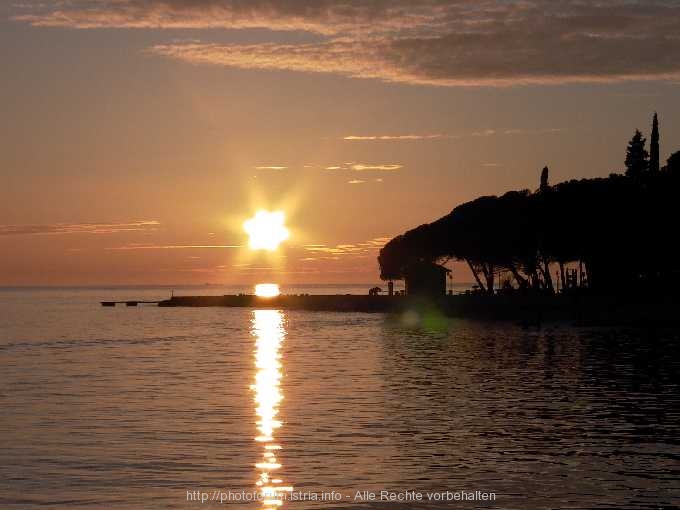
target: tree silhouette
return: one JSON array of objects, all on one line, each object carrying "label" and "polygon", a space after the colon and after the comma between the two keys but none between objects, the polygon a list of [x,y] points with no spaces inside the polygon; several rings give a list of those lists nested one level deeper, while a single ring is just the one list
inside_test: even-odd
[{"label": "tree silhouette", "polygon": [[653,122],[651,135],[650,140],[649,170],[651,172],[657,172],[660,170],[659,141],[659,130],[658,117],[655,111],[653,118]]},{"label": "tree silhouette", "polygon": [[680,151],[677,151],[670,156],[667,161],[667,165],[666,165],[665,169],[669,172],[680,175]]},{"label": "tree silhouette", "polygon": [[649,155],[645,148],[646,140],[642,135],[640,131],[636,130],[635,134],[628,144],[625,162],[627,176],[636,177],[642,176],[648,168],[649,164]]},{"label": "tree silhouette", "polygon": [[[680,151],[672,153],[663,171],[657,171],[658,163],[650,162],[642,135],[637,129],[628,146],[626,158],[626,175],[612,174],[607,178],[573,180],[550,185],[548,167],[542,169],[539,189],[532,193],[527,190],[511,191],[499,196],[483,196],[455,207],[450,213],[431,223],[421,225],[390,240],[380,251],[378,260],[384,280],[402,279],[411,265],[455,259],[466,263],[483,293],[494,294],[496,283],[501,281],[505,293],[513,291],[504,283],[510,274],[511,286],[518,292],[553,293],[552,275],[559,268],[559,277],[565,289],[567,264],[577,264],[585,269],[588,291],[594,293],[640,293],[675,294],[680,286],[680,247],[672,233],[680,213]],[[658,118],[655,113],[652,132],[653,160],[658,158],[659,133]]]},{"label": "tree silhouette", "polygon": [[674,293],[680,284],[680,268],[676,265],[680,255],[680,247],[671,234],[675,218],[680,217],[680,202],[676,199],[680,188],[680,151],[669,158],[668,171],[646,174],[644,180],[618,174],[603,178],[573,180],[546,187],[533,193],[526,190],[508,192],[501,196],[485,196],[457,206],[451,213],[429,224],[422,225],[391,240],[381,250],[378,258],[382,279],[401,279],[411,264],[455,258],[468,264],[481,291],[494,295],[494,284],[511,274],[518,292],[553,293],[552,273],[570,263],[578,263],[585,268],[589,292],[614,294],[635,292]]},{"label": "tree silhouette", "polygon": [[540,188],[539,188],[541,192],[546,192],[549,187],[549,170],[547,166],[545,166],[542,171],[541,173],[540,182]]}]

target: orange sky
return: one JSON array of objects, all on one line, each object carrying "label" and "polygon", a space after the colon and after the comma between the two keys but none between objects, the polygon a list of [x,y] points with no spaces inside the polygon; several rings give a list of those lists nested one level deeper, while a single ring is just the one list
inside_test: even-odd
[{"label": "orange sky", "polygon": [[[445,214],[462,201],[515,188],[536,188],[541,167],[550,165],[552,181],[620,172],[626,143],[637,126],[648,134],[653,110],[660,111],[662,159],[680,147],[679,53],[680,3],[605,1],[601,7],[579,7],[578,2],[436,1],[348,2],[322,1],[240,2],[225,0],[75,0],[68,3],[31,1],[0,6],[0,50],[2,110],[0,117],[0,285],[251,283],[274,278],[280,282],[377,282],[377,251],[388,238]],[[274,256],[249,252],[241,223],[259,208],[285,209],[292,236]],[[455,279],[469,281],[468,273],[460,270]]]}]

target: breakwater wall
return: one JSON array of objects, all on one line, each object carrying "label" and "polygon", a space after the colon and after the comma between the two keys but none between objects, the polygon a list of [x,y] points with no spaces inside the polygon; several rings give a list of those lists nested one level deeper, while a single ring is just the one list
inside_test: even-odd
[{"label": "breakwater wall", "polygon": [[481,319],[508,320],[531,324],[554,320],[593,325],[680,325],[680,300],[673,298],[653,298],[623,296],[511,295],[504,296],[470,295],[443,296],[436,298],[409,296],[327,295],[282,295],[268,298],[251,295],[225,295],[221,296],[176,296],[158,303],[160,307],[235,307],[342,312],[397,313],[413,310],[420,312],[441,314],[446,316]]}]

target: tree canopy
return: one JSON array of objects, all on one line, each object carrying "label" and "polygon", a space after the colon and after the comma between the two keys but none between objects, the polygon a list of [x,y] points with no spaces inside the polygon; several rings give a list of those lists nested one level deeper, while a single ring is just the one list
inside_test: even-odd
[{"label": "tree canopy", "polygon": [[[590,290],[608,292],[623,288],[669,288],[671,282],[679,279],[675,263],[680,255],[680,248],[673,234],[676,228],[675,222],[680,216],[680,202],[676,199],[680,188],[680,172],[669,172],[670,163],[665,171],[634,176],[613,174],[606,178],[572,180],[551,186],[547,184],[547,172],[538,191],[511,191],[499,196],[484,196],[458,206],[445,216],[431,223],[422,225],[390,240],[380,252],[378,259],[383,279],[400,279],[409,265],[419,261],[434,262],[454,258],[468,263],[480,287],[492,293],[496,277],[502,273],[511,274],[516,288],[553,291],[550,265],[581,261],[585,264]],[[671,163],[676,165],[680,158],[673,156]]]}]

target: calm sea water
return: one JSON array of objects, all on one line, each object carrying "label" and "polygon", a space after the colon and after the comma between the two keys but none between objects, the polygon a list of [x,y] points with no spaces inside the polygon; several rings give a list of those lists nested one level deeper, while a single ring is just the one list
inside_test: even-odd
[{"label": "calm sea water", "polygon": [[[101,308],[99,299],[165,298],[170,289],[0,289],[0,508],[88,508],[117,509],[234,507],[335,508],[660,508],[680,505],[680,333],[673,331],[586,329],[557,324],[526,331],[512,324],[377,315],[242,309]],[[495,494],[496,501],[426,501],[438,493],[450,498],[459,493]],[[382,492],[418,491],[424,501],[403,503],[378,501]],[[243,493],[268,496],[265,502],[211,501]],[[341,501],[312,501],[313,496],[335,492]],[[356,500],[356,491],[374,492],[377,501]],[[328,292],[358,291],[325,287]]]}]

